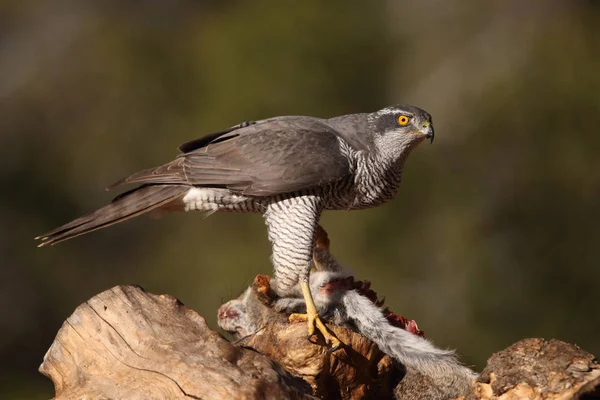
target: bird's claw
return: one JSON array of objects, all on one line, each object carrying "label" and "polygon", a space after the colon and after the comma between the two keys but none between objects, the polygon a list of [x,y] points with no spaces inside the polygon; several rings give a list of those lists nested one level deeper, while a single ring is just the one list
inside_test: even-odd
[{"label": "bird's claw", "polygon": [[329,331],[318,315],[318,314],[307,313],[305,314],[300,314],[294,313],[289,316],[289,320],[291,323],[307,321],[307,328],[308,334],[307,339],[312,343],[317,343],[312,340],[312,337],[315,333],[315,328],[319,330],[323,337],[326,343],[331,346],[329,350],[333,352],[337,350],[342,346],[340,340],[331,333]]}]

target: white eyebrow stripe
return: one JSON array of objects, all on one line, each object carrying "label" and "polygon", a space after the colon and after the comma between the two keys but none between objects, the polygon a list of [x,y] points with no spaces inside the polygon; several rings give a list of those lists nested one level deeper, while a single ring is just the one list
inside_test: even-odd
[{"label": "white eyebrow stripe", "polygon": [[385,109],[383,109],[379,111],[378,110],[377,114],[380,115],[394,114],[398,112],[397,110]]},{"label": "white eyebrow stripe", "polygon": [[395,109],[383,109],[376,112],[377,117],[378,116],[393,114],[400,114],[405,115],[410,117],[414,117],[414,115],[406,111]]}]

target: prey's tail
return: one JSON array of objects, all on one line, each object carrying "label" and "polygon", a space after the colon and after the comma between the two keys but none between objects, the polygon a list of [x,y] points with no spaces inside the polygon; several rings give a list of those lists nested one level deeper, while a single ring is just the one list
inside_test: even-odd
[{"label": "prey's tail", "polygon": [[109,204],[87,215],[83,216],[53,230],[35,238],[42,241],[38,247],[53,245],[80,235],[118,223],[155,209],[166,206],[177,209],[177,205],[171,207],[189,191],[190,185],[162,185],[144,185],[119,195]]},{"label": "prey's tail", "polygon": [[476,376],[474,372],[460,363],[453,351],[440,349],[424,338],[392,325],[387,320],[379,308],[366,297],[353,290],[347,292],[343,299],[343,303],[349,316],[363,335],[377,344],[380,350],[396,359],[413,371],[431,377],[434,382],[447,387],[447,391],[451,392],[452,396],[444,394],[441,398],[453,398],[465,393],[469,390],[471,382]]}]

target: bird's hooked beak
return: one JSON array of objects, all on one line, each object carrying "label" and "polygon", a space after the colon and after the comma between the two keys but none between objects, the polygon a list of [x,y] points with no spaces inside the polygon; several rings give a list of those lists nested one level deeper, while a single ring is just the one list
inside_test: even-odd
[{"label": "bird's hooked beak", "polygon": [[432,125],[429,121],[425,121],[422,125],[420,131],[419,131],[425,138],[429,139],[432,144],[434,139],[435,133]]}]

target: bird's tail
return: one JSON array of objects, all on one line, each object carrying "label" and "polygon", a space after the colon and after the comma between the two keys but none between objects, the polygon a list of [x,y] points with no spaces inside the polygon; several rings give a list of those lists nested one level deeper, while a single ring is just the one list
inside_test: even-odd
[{"label": "bird's tail", "polygon": [[164,206],[181,198],[191,187],[186,185],[144,185],[117,196],[111,203],[87,215],[81,217],[35,238],[42,241],[38,247],[53,245],[80,235],[112,225]]}]

